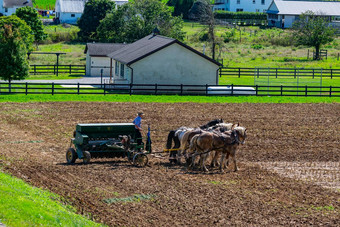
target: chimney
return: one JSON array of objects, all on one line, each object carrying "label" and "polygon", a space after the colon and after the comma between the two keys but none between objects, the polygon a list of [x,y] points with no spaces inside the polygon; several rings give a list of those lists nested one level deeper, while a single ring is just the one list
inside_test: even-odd
[{"label": "chimney", "polygon": [[155,27],[152,32],[152,34],[153,36],[160,35],[160,32],[157,27]]}]

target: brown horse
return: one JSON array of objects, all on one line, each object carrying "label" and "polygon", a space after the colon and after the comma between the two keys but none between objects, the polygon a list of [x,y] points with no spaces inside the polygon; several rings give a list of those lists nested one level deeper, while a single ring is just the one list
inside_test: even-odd
[{"label": "brown horse", "polygon": [[243,127],[236,127],[232,130],[228,131],[224,133],[210,132],[206,132],[193,136],[190,143],[190,147],[189,147],[191,151],[196,151],[192,155],[192,162],[190,167],[194,165],[195,159],[199,154],[201,157],[200,162],[200,166],[202,170],[207,172],[208,170],[205,165],[206,158],[212,150],[222,153],[220,167],[220,171],[223,171],[223,165],[225,157],[230,155],[233,157],[235,168],[234,170],[237,171],[236,159],[235,156],[238,145],[244,143],[246,138],[246,129]]}]

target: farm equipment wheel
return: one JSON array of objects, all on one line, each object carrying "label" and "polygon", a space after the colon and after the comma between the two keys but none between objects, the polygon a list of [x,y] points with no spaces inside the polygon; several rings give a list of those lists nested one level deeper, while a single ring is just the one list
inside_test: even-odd
[{"label": "farm equipment wheel", "polygon": [[90,162],[91,156],[90,152],[86,151],[83,152],[84,157],[83,158],[83,162],[84,164],[88,164]]},{"label": "farm equipment wheel", "polygon": [[142,167],[146,166],[148,162],[148,158],[145,154],[141,153],[136,153],[133,158],[133,164],[138,167]]},{"label": "farm equipment wheel", "polygon": [[66,157],[67,163],[72,164],[70,163],[75,163],[75,162],[78,157],[77,153],[76,153],[75,149],[71,148],[69,148],[66,153]]}]

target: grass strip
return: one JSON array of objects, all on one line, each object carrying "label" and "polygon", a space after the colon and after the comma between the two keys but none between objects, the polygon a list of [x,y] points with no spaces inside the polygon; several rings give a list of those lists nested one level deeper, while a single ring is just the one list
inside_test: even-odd
[{"label": "grass strip", "polygon": [[61,198],[57,195],[41,189],[33,187],[21,180],[4,173],[0,171],[0,221],[7,226],[101,226],[101,225],[87,219],[81,215],[75,214],[76,210],[72,207],[61,203]]},{"label": "grass strip", "polygon": [[275,96],[277,97],[257,96],[190,96],[168,95],[126,95],[122,94],[98,95],[66,95],[60,94],[56,95],[40,94],[25,95],[21,94],[15,94],[11,95],[0,95],[0,102],[16,102],[20,103],[37,102],[131,102],[154,103],[340,103],[340,97],[299,97],[291,96],[287,97]]}]

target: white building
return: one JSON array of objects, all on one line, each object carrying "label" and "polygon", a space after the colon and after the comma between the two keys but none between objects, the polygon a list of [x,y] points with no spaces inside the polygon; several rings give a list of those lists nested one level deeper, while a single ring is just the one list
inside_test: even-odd
[{"label": "white building", "polygon": [[33,7],[32,0],[0,0],[0,14],[4,15],[5,16],[9,16],[15,13],[17,8],[24,7],[24,6],[28,6]]},{"label": "white building", "polygon": [[266,12],[272,0],[215,0],[214,10],[221,10],[235,12],[243,12],[241,11],[248,12],[259,12],[261,13]]},{"label": "white building", "polygon": [[330,22],[334,19],[338,18],[340,15],[340,2],[308,1],[288,1],[274,0],[268,8],[268,25],[278,27],[284,28],[288,28],[292,27],[294,21],[298,19],[301,14],[307,11],[312,11],[316,15],[327,17]]},{"label": "white building", "polygon": [[206,84],[213,85],[218,85],[218,71],[221,64],[179,41],[171,38],[151,34],[108,55],[111,59],[111,75],[113,79],[113,83],[124,84],[165,84],[178,85],[182,84],[193,85],[202,85]]},{"label": "white building", "polygon": [[85,50],[86,58],[86,75],[91,76],[101,76],[101,70],[103,70],[103,76],[110,76],[110,59],[107,55],[126,46],[126,44],[112,43],[87,43]]},{"label": "white building", "polygon": [[[78,19],[80,18],[83,13],[87,0],[56,0],[55,7],[56,16],[55,18],[59,20],[60,23],[76,24]],[[128,0],[115,0],[116,6],[119,6],[124,4],[128,2]]]}]

